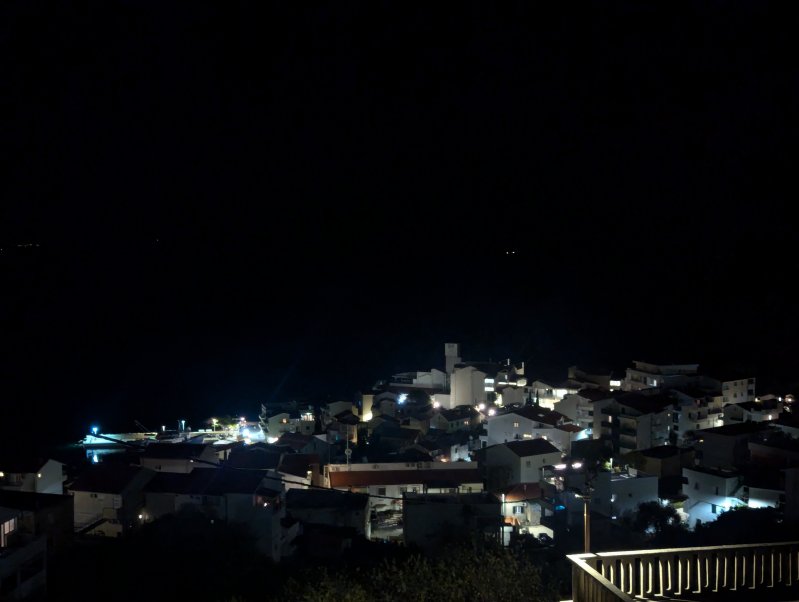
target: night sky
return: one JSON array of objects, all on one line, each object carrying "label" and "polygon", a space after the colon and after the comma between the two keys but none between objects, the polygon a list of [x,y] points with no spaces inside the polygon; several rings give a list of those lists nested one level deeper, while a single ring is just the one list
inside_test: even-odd
[{"label": "night sky", "polygon": [[525,359],[531,374],[561,375],[573,363],[623,368],[633,359],[727,363],[788,384],[799,381],[793,346],[797,338],[795,224],[787,209],[794,203],[798,86],[794,30],[770,2],[663,4],[625,2],[411,5],[405,2],[336,3],[335,9],[290,2],[74,2],[51,5],[19,1],[0,7],[0,170],[0,292],[2,425],[29,423],[38,431],[75,439],[90,422],[130,429],[137,418],[151,429],[185,416],[194,423],[215,413],[255,414],[261,401],[341,399],[395,371],[443,366],[443,342],[458,341],[468,359]]}]

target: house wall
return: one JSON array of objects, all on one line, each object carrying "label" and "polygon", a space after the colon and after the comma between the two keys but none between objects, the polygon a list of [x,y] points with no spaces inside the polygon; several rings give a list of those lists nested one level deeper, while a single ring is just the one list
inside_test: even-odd
[{"label": "house wall", "polygon": [[703,522],[713,521],[721,513],[743,503],[736,495],[740,488],[741,480],[737,474],[732,473],[728,476],[721,476],[687,468],[683,468],[683,476],[687,482],[683,484],[683,493],[688,498],[684,503],[683,507],[688,516],[689,528],[695,528],[697,519]]},{"label": "house wall", "polygon": [[512,441],[523,438],[524,433],[532,434],[536,423],[529,419],[513,413],[506,414],[489,417],[486,422],[487,442],[489,446]]},{"label": "house wall", "polygon": [[749,457],[748,436],[732,436],[706,432],[702,434],[702,440],[699,444],[700,458],[701,465],[706,467],[731,469],[746,462]]},{"label": "house wall", "polygon": [[456,407],[462,405],[474,405],[486,402],[487,399],[484,382],[487,374],[470,366],[459,368],[452,373],[451,380],[451,406]]},{"label": "house wall", "polygon": [[615,516],[619,517],[628,512],[635,512],[640,504],[658,500],[658,477],[651,475],[643,475],[632,472],[619,475],[607,472],[602,472],[597,475],[592,501],[592,510],[609,517]]},{"label": "house wall", "polygon": [[64,493],[63,485],[64,479],[63,464],[54,460],[48,460],[41,468],[39,474],[42,476],[35,475],[35,489],[36,493],[56,494],[60,495]]},{"label": "house wall", "polygon": [[[122,496],[115,494],[74,491],[74,522],[76,529],[85,526],[98,519],[104,517],[115,520],[122,505]],[[122,526],[107,523],[102,525],[99,530],[103,530],[105,535],[115,536],[122,531]]]},{"label": "house wall", "polygon": [[780,498],[784,496],[784,491],[777,489],[771,489],[748,486],[749,495],[747,504],[749,508],[767,508],[765,507],[777,508],[780,504],[781,500]]},{"label": "house wall", "polygon": [[756,394],[756,378],[745,378],[731,381],[724,381],[722,384],[722,392],[724,404],[736,403],[740,403],[748,401],[754,401]]},{"label": "house wall", "polygon": [[502,503],[502,511],[505,523],[523,526],[535,526],[540,525],[540,520],[542,515],[541,506],[537,501],[530,500],[512,502],[508,501]]}]

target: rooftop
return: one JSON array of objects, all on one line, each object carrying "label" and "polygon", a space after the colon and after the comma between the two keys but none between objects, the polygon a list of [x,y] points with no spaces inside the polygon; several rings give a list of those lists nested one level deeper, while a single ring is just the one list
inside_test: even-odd
[{"label": "rooftop", "polygon": [[145,472],[154,474],[152,470],[132,465],[119,465],[99,464],[90,466],[76,478],[70,487],[71,491],[118,494],[123,492],[128,486],[140,473]]},{"label": "rooftop", "polygon": [[521,440],[500,444],[505,446],[515,454],[520,457],[526,457],[554,453],[560,453],[560,450],[548,441],[542,438]]}]

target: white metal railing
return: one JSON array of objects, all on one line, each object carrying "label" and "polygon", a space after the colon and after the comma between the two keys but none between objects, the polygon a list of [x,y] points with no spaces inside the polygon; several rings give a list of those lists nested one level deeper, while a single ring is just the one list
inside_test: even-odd
[{"label": "white metal railing", "polygon": [[595,601],[606,602],[613,600],[629,601],[644,598],[668,599],[672,598],[695,599],[705,594],[784,588],[799,589],[799,541],[759,544],[646,550],[569,555],[573,565],[573,602]]}]

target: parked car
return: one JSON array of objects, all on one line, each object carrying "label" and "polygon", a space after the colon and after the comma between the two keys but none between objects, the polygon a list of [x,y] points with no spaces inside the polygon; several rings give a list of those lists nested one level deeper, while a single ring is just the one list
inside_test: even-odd
[{"label": "parked car", "polygon": [[545,533],[539,533],[538,538],[539,542],[544,545],[551,545],[555,542],[554,541],[550,536]]}]

